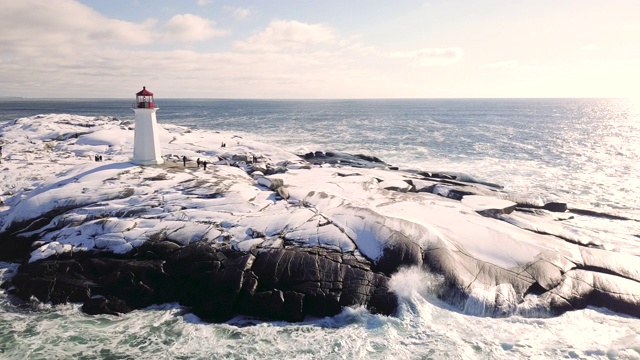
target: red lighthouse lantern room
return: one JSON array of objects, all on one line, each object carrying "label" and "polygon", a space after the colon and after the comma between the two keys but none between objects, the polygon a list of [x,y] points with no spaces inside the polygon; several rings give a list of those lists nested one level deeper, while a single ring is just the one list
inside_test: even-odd
[{"label": "red lighthouse lantern room", "polygon": [[142,90],[136,94],[136,107],[139,108],[147,108],[152,109],[154,108],[153,93],[147,90],[145,86],[143,86],[143,90]]}]

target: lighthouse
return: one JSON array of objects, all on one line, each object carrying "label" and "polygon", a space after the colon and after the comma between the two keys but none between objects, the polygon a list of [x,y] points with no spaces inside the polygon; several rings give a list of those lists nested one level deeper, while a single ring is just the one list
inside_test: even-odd
[{"label": "lighthouse", "polygon": [[136,101],[133,109],[135,113],[135,126],[133,163],[140,165],[154,165],[163,163],[161,156],[161,150],[157,128],[156,111],[159,109],[154,105],[153,94],[144,87],[141,91],[136,94]]}]

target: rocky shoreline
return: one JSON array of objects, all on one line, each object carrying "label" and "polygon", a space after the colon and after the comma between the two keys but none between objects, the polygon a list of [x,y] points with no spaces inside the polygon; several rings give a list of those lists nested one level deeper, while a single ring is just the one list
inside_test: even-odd
[{"label": "rocky shoreline", "polygon": [[337,315],[344,306],[365,306],[372,312],[390,315],[396,310],[397,298],[388,289],[388,277],[372,270],[368,263],[358,260],[352,255],[318,249],[278,249],[245,253],[228,248],[215,248],[206,243],[198,242],[180,247],[171,241],[150,241],[132,254],[117,257],[110,255],[85,253],[66,258],[46,259],[21,265],[17,274],[10,282],[14,294],[25,300],[33,296],[41,301],[56,304],[71,302],[83,303],[82,310],[89,314],[119,314],[156,304],[176,302],[189,308],[192,313],[207,321],[225,321],[239,314],[291,321],[302,321],[307,315],[319,317]]},{"label": "rocky shoreline", "polygon": [[[516,201],[498,185],[451,173],[406,171],[390,166],[376,157],[319,151],[297,156],[266,145],[218,133],[196,132],[183,128],[165,125],[163,136],[169,152],[163,165],[139,167],[127,162],[132,135],[131,124],[110,118],[93,119],[75,116],[53,116],[20,119],[1,127],[5,147],[20,155],[8,156],[6,177],[20,186],[3,194],[4,207],[0,211],[0,260],[21,262],[16,275],[2,285],[10,295],[25,300],[32,298],[55,304],[77,301],[88,314],[118,314],[160,303],[177,302],[207,321],[226,321],[237,314],[299,322],[306,316],[332,316],[345,307],[362,306],[375,313],[394,315],[399,301],[389,286],[390,278],[403,267],[417,267],[443,277],[439,297],[465,312],[485,316],[529,315],[542,316],[597,305],[640,317],[640,267],[637,254],[620,252],[594,233],[567,223],[573,216],[602,217],[615,221],[637,221],[626,217],[573,208],[561,202]],[[212,165],[209,170],[181,165],[181,157],[208,159]],[[95,152],[105,153],[106,163],[87,163],[86,158]],[[211,150],[206,144],[225,142],[232,146]],[[33,147],[40,158],[24,158]],[[39,160],[42,168],[33,170]]]}]

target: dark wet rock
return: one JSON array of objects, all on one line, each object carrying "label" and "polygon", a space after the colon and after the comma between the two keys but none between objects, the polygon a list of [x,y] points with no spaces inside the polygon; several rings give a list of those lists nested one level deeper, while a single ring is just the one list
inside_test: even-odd
[{"label": "dark wet rock", "polygon": [[412,185],[413,185],[415,193],[416,192],[425,192],[432,193],[434,187],[437,183],[437,182],[420,179],[408,179],[407,181]]},{"label": "dark wet rock", "polygon": [[634,220],[630,218],[623,216],[605,213],[586,209],[570,208],[568,208],[568,211],[572,213],[577,214],[596,217],[609,219],[614,220]]},{"label": "dark wet rock", "polygon": [[423,260],[422,248],[413,242],[407,239],[396,239],[391,247],[386,248],[381,258],[377,262],[377,268],[382,272],[388,275],[390,275],[398,271],[400,267],[422,266]]},{"label": "dark wet rock", "polygon": [[304,295],[291,291],[272,290],[259,292],[252,295],[252,302],[245,298],[240,300],[240,307],[246,308],[249,315],[283,319],[289,321],[303,321]]},{"label": "dark wet rock", "polygon": [[339,175],[337,176],[343,177],[358,176],[362,176],[362,174],[358,173],[341,173],[339,172],[335,174]]},{"label": "dark wet rock", "polygon": [[[445,278],[445,282],[439,296],[444,300],[454,305],[460,306],[461,310],[467,311],[475,315],[490,316],[505,316],[513,313],[515,303],[520,302],[524,296],[537,284],[535,279],[526,271],[513,271],[513,269],[506,269],[474,258],[462,252],[453,251],[444,247],[434,247],[424,251],[424,261],[426,266],[433,271],[443,274]],[[491,292],[469,291],[474,288],[495,289]],[[515,297],[518,301],[513,301]]]},{"label": "dark wet rock", "polygon": [[38,238],[36,238],[25,236],[12,236],[6,233],[0,233],[0,249],[3,249],[0,252],[0,261],[18,261],[24,258],[25,255],[29,253],[32,247],[32,243]]},{"label": "dark wet rock", "polygon": [[96,296],[98,297],[93,297],[85,301],[82,306],[82,311],[90,315],[106,314],[115,315],[131,312],[133,309],[126,304],[123,300],[114,296]]},{"label": "dark wet rock", "polygon": [[231,160],[235,162],[240,162],[238,161],[245,162],[249,162],[248,159],[248,155],[244,154],[234,154],[231,156]]},{"label": "dark wet rock", "polygon": [[[300,251],[280,250],[271,250],[258,253],[252,269],[259,280],[256,292],[271,291],[272,288],[303,294],[303,314],[322,316],[330,314],[337,314],[343,306],[366,305],[372,301],[377,305],[371,310],[388,314],[396,309],[397,303],[394,295],[389,293],[387,286],[387,279],[384,275],[372,272],[366,263],[360,263],[361,267],[355,267],[345,263],[344,259],[354,261],[353,256],[346,254],[337,254],[319,250]],[[287,306],[285,301],[281,306]]]},{"label": "dark wet rock", "polygon": [[446,172],[435,172],[417,171],[413,171],[409,170],[408,172],[415,173],[423,177],[428,180],[433,180],[437,179],[441,181],[454,180],[460,183],[471,184],[476,184],[484,186],[495,189],[501,189],[504,187],[498,184],[474,178],[474,177],[464,173]]},{"label": "dark wet rock", "polygon": [[386,190],[402,192],[404,193],[409,192],[415,192],[415,189],[410,181],[396,181],[394,182],[384,182],[380,183],[380,186]]},{"label": "dark wet rock", "polygon": [[144,257],[149,257],[164,258],[170,256],[174,252],[182,248],[180,245],[170,241],[158,241],[150,240],[142,244],[137,250],[139,254],[146,253]]},{"label": "dark wet rock", "polygon": [[91,282],[84,277],[84,269],[81,264],[74,260],[57,260],[50,262],[41,262],[25,264],[21,265],[17,274],[12,280],[12,284],[21,284],[15,287],[16,295],[24,299],[28,299],[32,296],[43,302],[50,302],[53,304],[58,304],[70,302],[81,302],[87,300],[90,296],[90,290]]},{"label": "dark wet rock", "polygon": [[542,205],[531,203],[523,202],[519,202],[517,206],[522,209],[543,209],[552,212],[565,212],[569,209],[566,203],[558,202],[549,202]]},{"label": "dark wet rock", "polygon": [[640,299],[636,296],[640,290],[640,283],[632,280],[616,277],[610,274],[596,273],[580,269],[576,269],[569,272],[565,275],[561,284],[542,296],[549,299],[553,311],[558,314],[569,310],[585,308],[590,305],[604,307],[617,311],[638,317],[640,317]]},{"label": "dark wet rock", "polygon": [[440,179],[455,180],[457,176],[444,173],[424,172],[419,172],[418,174],[423,176],[426,178]]},{"label": "dark wet rock", "polygon": [[361,154],[356,154],[355,157],[366,161],[369,162],[375,163],[386,164],[379,158],[374,156],[370,156]]},{"label": "dark wet rock", "polygon": [[461,200],[464,196],[471,195],[496,196],[496,192],[500,191],[496,189],[478,182],[472,182],[470,183],[458,180],[455,180],[451,177],[437,176],[439,177],[427,177],[419,179],[408,179],[407,181],[415,187],[415,192],[427,192],[456,200]]},{"label": "dark wet rock", "polygon": [[315,165],[328,164],[338,164],[346,166],[350,166],[360,168],[365,168],[388,167],[386,163],[380,159],[374,156],[369,156],[361,154],[352,155],[352,154],[336,152],[327,152],[318,151],[314,152],[310,152],[303,155],[298,155],[302,158]]},{"label": "dark wet rock", "polygon": [[602,218],[613,220],[636,220],[625,216],[601,212],[593,210],[570,207],[567,203],[559,202],[550,202],[543,205],[539,205],[535,204],[518,202],[517,207],[521,209],[543,209],[552,212],[557,212],[562,213],[567,212],[573,214]]},{"label": "dark wet rock", "polygon": [[567,205],[566,203],[556,202],[550,202],[545,204],[542,208],[549,211],[554,212],[566,212],[567,210]]},{"label": "dark wet rock", "polygon": [[444,184],[436,184],[431,188],[431,192],[434,194],[446,197],[452,199],[457,200],[461,200],[464,196],[468,195],[472,195],[477,194],[471,191],[464,190],[456,186],[452,186]]},{"label": "dark wet rock", "polygon": [[18,297],[26,300],[34,295],[39,301],[52,303],[81,302],[83,311],[92,314],[111,314],[122,313],[160,303],[176,302],[189,307],[197,315],[210,321],[225,321],[239,313],[267,318],[301,321],[306,315],[329,316],[339,313],[344,306],[365,306],[376,313],[391,314],[397,307],[397,299],[388,289],[388,276],[371,270],[371,265],[348,254],[314,249],[301,250],[291,249],[264,250],[254,253],[243,253],[227,247],[216,248],[204,242],[197,242],[176,248],[176,244],[160,241],[153,242],[137,253],[122,257],[85,255],[74,259],[62,260],[51,258],[23,264],[10,283]]}]

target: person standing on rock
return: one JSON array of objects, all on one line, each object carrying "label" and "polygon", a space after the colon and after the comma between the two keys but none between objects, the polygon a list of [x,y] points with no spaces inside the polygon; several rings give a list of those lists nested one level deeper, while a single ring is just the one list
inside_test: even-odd
[{"label": "person standing on rock", "polygon": [[207,167],[207,162],[206,160],[202,162],[203,168],[205,171]]},{"label": "person standing on rock", "polygon": [[186,162],[187,160],[186,156],[183,156],[182,158],[183,162],[183,166],[187,167],[186,166]]},{"label": "person standing on rock", "polygon": [[197,167],[199,168],[201,164],[200,158],[197,158],[196,164],[197,162]]}]

